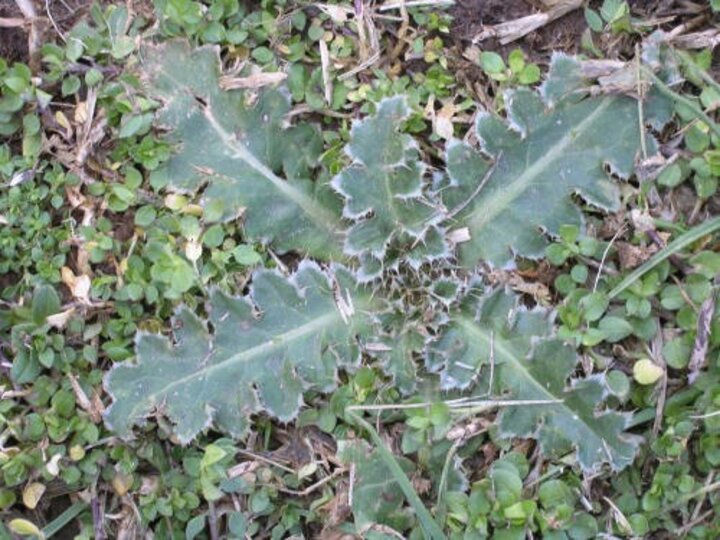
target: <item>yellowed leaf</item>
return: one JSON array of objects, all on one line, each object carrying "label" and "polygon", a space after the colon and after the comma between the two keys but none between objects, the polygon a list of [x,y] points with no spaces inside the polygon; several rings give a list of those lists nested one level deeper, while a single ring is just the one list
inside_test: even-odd
[{"label": "yellowed leaf", "polygon": [[457,109],[453,103],[447,103],[435,115],[433,121],[435,134],[446,140],[452,139],[454,135],[453,118],[457,111]]},{"label": "yellowed leaf", "polygon": [[117,495],[122,496],[126,494],[132,486],[134,479],[131,474],[125,474],[117,472],[113,478],[111,483]]},{"label": "yellowed leaf", "polygon": [[652,360],[646,358],[638,361],[633,365],[633,376],[638,383],[642,385],[651,385],[658,381],[664,374],[664,369],[660,366],[654,363]]},{"label": "yellowed leaf", "polygon": [[71,124],[69,120],[62,111],[56,111],[55,115],[55,119],[58,124],[65,129],[67,133],[66,133],[68,137],[72,135],[73,130]]},{"label": "yellowed leaf", "polygon": [[87,104],[84,100],[76,106],[74,113],[74,119],[75,123],[80,124],[84,124],[87,120],[88,117]]},{"label": "yellowed leaf", "polygon": [[24,505],[28,508],[32,510],[36,508],[38,503],[42,497],[47,487],[43,484],[38,482],[32,482],[24,488],[22,497]]},{"label": "yellowed leaf", "polygon": [[18,518],[10,521],[8,525],[11,531],[16,534],[26,536],[35,536],[36,538],[44,540],[45,536],[39,528],[31,522],[25,519]]},{"label": "yellowed leaf", "polygon": [[69,450],[69,456],[71,460],[75,462],[79,461],[84,458],[86,454],[85,449],[80,445],[73,445]]}]

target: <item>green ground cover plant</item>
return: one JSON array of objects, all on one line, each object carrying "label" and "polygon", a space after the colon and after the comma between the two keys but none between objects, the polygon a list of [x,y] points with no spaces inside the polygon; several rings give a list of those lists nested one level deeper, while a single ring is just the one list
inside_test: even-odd
[{"label": "green ground cover plant", "polygon": [[[714,119],[720,96],[709,49],[684,51],[634,16],[626,3],[609,2],[586,9],[585,50],[624,58],[599,76],[587,58],[557,51],[544,60],[518,48],[471,51],[462,56],[450,46],[451,12],[423,5],[414,8],[259,2],[160,0],[140,6],[93,5],[71,28],[56,28],[27,64],[0,62],[0,250],[0,513],[0,537],[156,538],[611,538],[716,537],[720,417],[717,184],[720,131]],[[459,70],[468,64],[482,83],[460,83]]]}]

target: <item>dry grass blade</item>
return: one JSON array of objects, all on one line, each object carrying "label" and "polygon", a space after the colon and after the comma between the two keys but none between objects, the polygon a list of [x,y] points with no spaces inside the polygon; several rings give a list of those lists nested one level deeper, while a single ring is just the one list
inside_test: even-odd
[{"label": "dry grass blade", "polygon": [[708,351],[712,317],[715,310],[716,298],[714,292],[702,305],[697,320],[697,327],[696,336],[688,368],[688,381],[691,385],[696,381],[701,369],[705,367],[708,361],[707,353]]}]

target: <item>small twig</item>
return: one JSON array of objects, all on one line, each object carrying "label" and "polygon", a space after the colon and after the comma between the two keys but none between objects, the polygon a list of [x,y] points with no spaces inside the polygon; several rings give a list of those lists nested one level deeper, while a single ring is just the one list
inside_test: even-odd
[{"label": "small twig", "polygon": [[595,293],[599,284],[599,281],[601,277],[603,272],[603,268],[607,257],[612,246],[619,236],[624,233],[627,227],[625,223],[623,223],[613,236],[606,247],[602,255],[593,285],[592,292]]},{"label": "small twig", "polygon": [[719,410],[709,413],[708,413],[701,415],[693,415],[689,416],[689,418],[694,419],[705,419],[717,416],[720,416],[720,410]]},{"label": "small twig", "polygon": [[720,137],[720,128],[707,113],[706,113],[692,101],[674,91],[667,85],[650,69],[643,67],[643,70],[652,81],[656,87],[662,94],[685,107],[692,112],[695,117],[703,120],[713,132],[716,136]]},{"label": "small twig", "polygon": [[465,438],[458,438],[448,451],[444,463],[438,488],[436,503],[438,517],[439,516],[442,520],[445,509],[444,502],[444,498],[451,462],[458,450],[465,441]]},{"label": "small twig", "polygon": [[22,18],[8,18],[0,17],[0,28],[11,28],[22,27],[26,25],[26,20]]},{"label": "small twig", "polygon": [[[697,520],[705,500],[704,496],[699,500],[698,500],[694,509],[693,513],[690,518],[690,523],[686,524],[686,527]],[[704,485],[707,486],[711,484],[714,477],[714,471],[711,471],[706,478]],[[692,526],[688,527],[692,529]]]},{"label": "small twig", "polygon": [[326,477],[322,479],[301,491],[288,489],[283,487],[277,487],[278,491],[299,497],[304,497],[309,495],[330,481],[338,476],[348,471],[344,468],[337,468],[333,473]]},{"label": "small twig", "polygon": [[217,515],[215,505],[213,501],[208,501],[208,519],[210,536],[211,540],[219,540],[220,536],[218,526]]},{"label": "small twig", "polygon": [[490,352],[489,354],[490,370],[488,388],[487,395],[492,396],[494,381],[495,362],[494,347],[494,332],[492,329],[490,332],[490,344],[489,342]]},{"label": "small twig", "polygon": [[[480,407],[485,407],[489,408],[498,407],[523,406],[532,405],[542,405],[562,403],[564,400],[474,400],[472,397],[456,399],[442,402],[447,405],[450,409],[464,409]],[[396,410],[419,409],[428,407],[432,404],[426,402],[420,403],[392,404],[366,405],[353,405],[345,408],[349,411],[377,411]]]},{"label": "small twig", "polygon": [[47,15],[52,25],[56,32],[63,42],[68,42],[64,34],[56,23],[51,13],[49,5],[49,0],[45,0],[45,7]]},{"label": "small twig", "polygon": [[455,0],[410,0],[408,1],[402,1],[384,4],[378,8],[378,12],[382,12],[400,8],[407,8],[428,6],[437,7],[451,6],[455,4]]},{"label": "small twig", "polygon": [[683,505],[688,501],[701,497],[705,497],[706,495],[715,491],[720,490],[720,480],[713,483],[704,485],[703,487],[689,494],[677,497],[673,502],[660,509],[659,514],[662,515],[678,507]]},{"label": "small twig", "polygon": [[607,497],[603,497],[603,499],[611,508],[615,516],[615,521],[620,527],[623,532],[628,535],[632,535],[632,527],[627,518],[614,502]]},{"label": "small twig", "polygon": [[292,474],[296,474],[296,471],[293,469],[285,466],[275,461],[253,452],[243,449],[237,448],[238,453],[245,455],[251,458],[256,460],[261,461],[274,466]]},{"label": "small twig", "polygon": [[676,531],[677,537],[684,538],[690,530],[710,517],[711,517],[716,513],[712,508],[701,515],[684,525]]},{"label": "small twig", "polygon": [[467,207],[480,192],[489,180],[495,171],[504,153],[501,151],[491,166],[487,171],[478,185],[471,195],[467,199],[457,206],[445,216],[444,220],[448,220],[454,218],[459,213]]},{"label": "small twig", "polygon": [[91,500],[91,507],[93,523],[94,536],[96,540],[105,540],[107,537],[103,525],[103,513],[100,501],[96,495],[94,495]]}]

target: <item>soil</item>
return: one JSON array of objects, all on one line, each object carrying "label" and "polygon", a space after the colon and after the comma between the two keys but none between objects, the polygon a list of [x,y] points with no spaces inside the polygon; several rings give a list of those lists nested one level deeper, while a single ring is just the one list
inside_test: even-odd
[{"label": "soil", "polygon": [[[483,50],[493,50],[505,55],[512,49],[519,47],[534,60],[540,60],[552,50],[561,50],[572,55],[579,50],[581,36],[587,26],[582,9],[578,9],[529,34],[522,39],[504,46],[496,40],[485,40],[482,44]],[[482,27],[506,22],[539,12],[531,3],[524,0],[459,0],[451,11],[454,20],[453,35],[458,36],[461,40],[470,41],[479,33]]]},{"label": "soil", "polygon": [[[10,64],[17,61],[25,61],[27,58],[27,33],[22,27],[16,28],[0,28],[0,58],[3,58]],[[15,4],[13,0],[0,0],[0,18],[22,18],[22,14]]]},{"label": "soil", "polygon": [[[35,5],[38,18],[38,28],[42,28],[42,37],[48,42],[60,40],[48,17],[48,12],[59,31],[64,33],[70,30],[81,18],[85,16],[92,4],[92,0],[47,0],[47,2],[35,0]],[[0,27],[0,58],[4,58],[8,63],[19,62],[27,63],[29,59],[28,44],[28,28],[23,27],[7,28]],[[13,0],[0,0],[0,18],[23,18],[22,13]]]},{"label": "soil", "polygon": [[[482,42],[482,49],[496,51],[505,56],[512,50],[519,47],[534,61],[542,64],[546,63],[552,51],[557,50],[572,54],[580,53],[581,37],[587,26],[583,9],[574,10],[562,17],[516,41],[505,45],[500,45],[498,41],[490,39]],[[482,27],[506,22],[540,12],[543,1],[517,0],[458,0],[451,10],[454,22],[452,34],[467,44],[479,33]],[[636,16],[647,16],[655,12],[662,0],[629,0],[631,11]],[[591,0],[590,6],[598,10],[602,2],[598,0]]]}]

